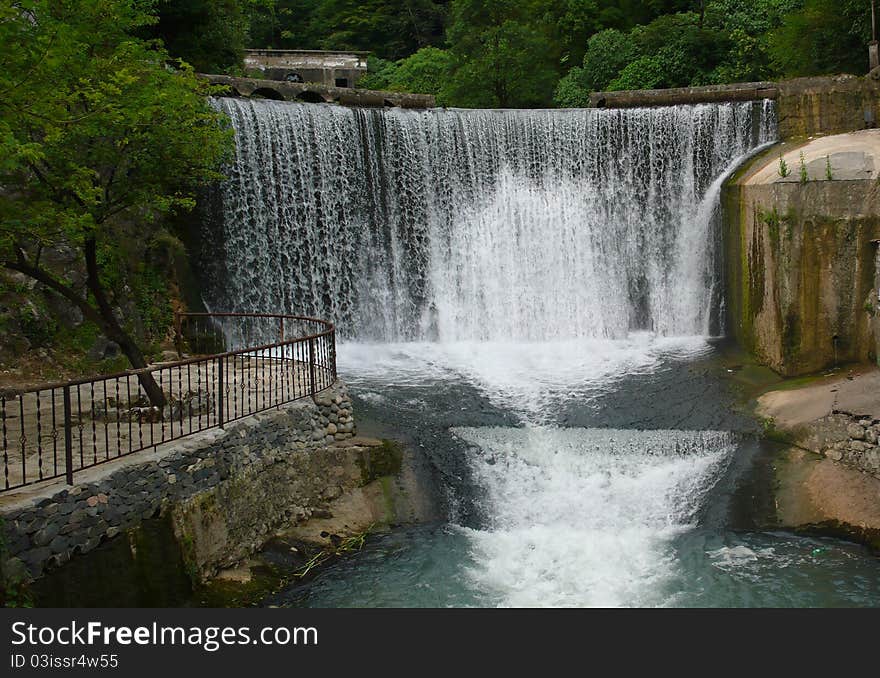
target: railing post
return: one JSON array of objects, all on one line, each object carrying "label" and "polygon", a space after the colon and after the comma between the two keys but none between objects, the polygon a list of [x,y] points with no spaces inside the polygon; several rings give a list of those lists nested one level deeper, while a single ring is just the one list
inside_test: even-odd
[{"label": "railing post", "polygon": [[182,359],[182,347],[183,343],[182,332],[182,319],[179,311],[174,311],[174,317],[175,345],[178,355],[178,359]]},{"label": "railing post", "polygon": [[330,349],[331,350],[332,372],[334,383],[338,377],[337,371],[336,357],[336,349],[335,328],[331,331],[330,338],[331,342]]},{"label": "railing post", "polygon": [[66,475],[66,481],[68,485],[73,485],[73,467],[72,444],[72,435],[71,408],[70,385],[65,385],[63,389],[64,438]]},{"label": "railing post", "polygon": [[310,337],[308,341],[309,355],[310,388],[310,392],[313,396],[317,390],[315,390],[316,384],[316,376],[315,353],[314,337]]},{"label": "railing post", "polygon": [[218,424],[220,428],[224,428],[224,360],[223,356],[218,356],[217,361],[217,392]]}]

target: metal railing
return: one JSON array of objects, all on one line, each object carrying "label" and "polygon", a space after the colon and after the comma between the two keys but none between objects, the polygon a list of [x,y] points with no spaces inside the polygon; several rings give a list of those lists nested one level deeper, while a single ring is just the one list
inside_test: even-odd
[{"label": "metal railing", "polygon": [[[280,314],[184,313],[175,316],[175,341],[179,360],[109,375],[19,389],[0,390],[0,419],[2,423],[2,474],[0,492],[60,477],[73,484],[74,473],[211,428],[315,394],[331,386],[336,380],[335,328],[331,323],[313,318]],[[151,402],[141,383],[147,373],[152,376],[164,396],[164,403]]]}]

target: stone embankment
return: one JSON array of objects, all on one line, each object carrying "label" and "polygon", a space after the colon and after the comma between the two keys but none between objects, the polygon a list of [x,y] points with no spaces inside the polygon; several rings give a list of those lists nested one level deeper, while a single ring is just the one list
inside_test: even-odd
[{"label": "stone embankment", "polygon": [[758,399],[758,411],[776,437],[789,443],[790,447],[779,454],[775,466],[775,487],[777,518],[780,526],[822,532],[854,538],[880,550],[880,380],[880,370],[873,369],[861,374],[820,382],[803,388],[769,392]]},{"label": "stone embankment", "polygon": [[1,498],[3,571],[7,582],[32,580],[137,528],[143,521],[160,516],[170,519],[185,565],[194,578],[203,580],[259,550],[276,532],[305,526],[312,520],[329,521],[338,502],[348,520],[332,526],[341,531],[365,531],[370,525],[405,521],[419,513],[420,508],[401,496],[414,486],[386,481],[402,472],[401,456],[380,441],[357,438],[351,400],[344,384],[338,382],[334,387],[309,398],[180,440],[152,451],[135,454],[78,474],[76,486],[66,487],[57,482],[5,495]]}]

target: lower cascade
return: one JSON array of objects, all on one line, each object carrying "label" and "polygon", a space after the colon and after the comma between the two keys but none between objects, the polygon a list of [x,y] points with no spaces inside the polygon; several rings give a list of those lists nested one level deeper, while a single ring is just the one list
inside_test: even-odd
[{"label": "lower cascade", "polygon": [[720,282],[716,209],[720,176],[738,160],[776,137],[773,106],[770,101],[629,110],[513,111],[479,110],[387,111],[223,98],[215,102],[232,120],[238,145],[230,179],[215,198],[206,241],[216,244],[205,256],[211,304],[241,311],[281,311],[302,313],[335,320],[344,336],[364,341],[552,340],[588,337],[621,338],[633,330],[648,330],[664,336],[719,334]]}]

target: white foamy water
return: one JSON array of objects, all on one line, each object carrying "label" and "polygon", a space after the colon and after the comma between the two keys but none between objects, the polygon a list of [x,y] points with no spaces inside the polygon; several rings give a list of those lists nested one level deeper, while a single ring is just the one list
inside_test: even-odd
[{"label": "white foamy water", "polygon": [[470,573],[477,588],[498,604],[508,606],[647,606],[665,604],[664,585],[676,575],[672,539],[693,526],[698,508],[734,449],[732,434],[718,432],[654,431],[646,432],[597,429],[479,428],[453,430],[456,435],[475,446],[474,465],[479,481],[486,490],[486,508],[493,521],[485,530],[470,531],[477,565]]},{"label": "white foamy water", "polygon": [[635,333],[622,340],[588,339],[548,342],[459,342],[451,343],[417,342],[394,344],[343,343],[338,348],[338,367],[352,385],[377,383],[389,388],[403,384],[416,385],[433,380],[461,380],[477,388],[495,405],[518,413],[524,422],[543,423],[557,404],[576,397],[582,400],[612,384],[621,377],[650,373],[671,358],[695,358],[710,350],[703,337],[662,338],[646,333]]},{"label": "white foamy water", "polygon": [[388,111],[222,98],[216,105],[231,117],[238,147],[230,178],[215,198],[201,259],[212,305],[240,311],[286,311],[335,320],[342,336],[365,341],[539,341],[584,338],[625,339],[632,330],[648,330],[663,336],[718,334],[720,298],[715,179],[754,149],[775,138],[775,118],[771,102],[753,102],[627,110],[487,111],[468,110]]}]

